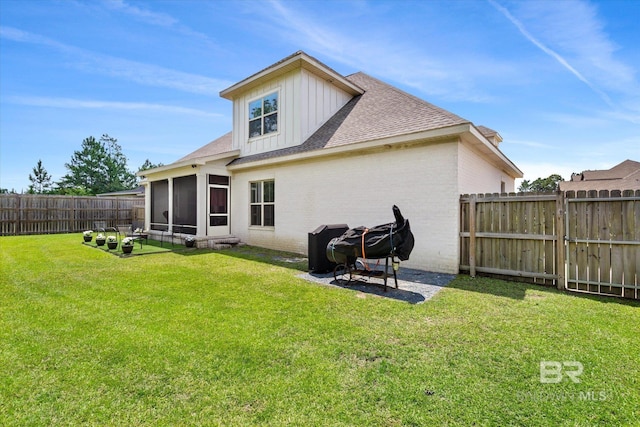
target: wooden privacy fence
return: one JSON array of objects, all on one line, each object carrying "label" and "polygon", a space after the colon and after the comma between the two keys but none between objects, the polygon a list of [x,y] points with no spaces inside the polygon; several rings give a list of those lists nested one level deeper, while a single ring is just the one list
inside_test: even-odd
[{"label": "wooden privacy fence", "polygon": [[534,283],[556,285],[559,289],[640,299],[640,191],[590,191],[577,193],[537,194],[528,193],[510,194],[463,195],[460,199],[460,270],[469,272],[473,276],[479,273]]},{"label": "wooden privacy fence", "polygon": [[136,216],[140,215],[139,209],[144,209],[144,199],[138,198],[66,196],[41,195],[0,194],[0,235],[52,234],[74,232],[93,229],[96,222],[103,222],[108,227],[124,224],[131,224]]}]

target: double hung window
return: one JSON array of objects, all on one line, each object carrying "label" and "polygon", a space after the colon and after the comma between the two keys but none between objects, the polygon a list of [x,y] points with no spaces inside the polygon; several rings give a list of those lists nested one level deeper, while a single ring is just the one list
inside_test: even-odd
[{"label": "double hung window", "polygon": [[250,222],[251,226],[256,226],[273,227],[275,224],[275,182],[271,180],[269,181],[260,181],[250,183]]},{"label": "double hung window", "polygon": [[250,102],[249,105],[249,137],[252,138],[257,137],[278,131],[278,92],[275,92],[268,95]]}]

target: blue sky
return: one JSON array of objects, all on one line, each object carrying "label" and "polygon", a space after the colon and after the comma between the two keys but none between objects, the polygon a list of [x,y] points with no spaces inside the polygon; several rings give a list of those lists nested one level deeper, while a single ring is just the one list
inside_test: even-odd
[{"label": "blue sky", "polygon": [[168,164],[231,130],[231,102],[218,97],[219,91],[301,49],[345,76],[360,70],[474,122],[497,130],[505,139],[499,148],[532,180],[558,172],[567,180],[572,172],[609,168],[626,159],[640,161],[640,11],[640,1],[537,1],[517,2],[501,0],[445,1],[310,1],[146,1],[0,0],[0,188],[27,190],[29,174],[40,158],[55,182],[67,172],[65,165],[86,137],[107,134],[118,139],[132,171],[146,161]]}]

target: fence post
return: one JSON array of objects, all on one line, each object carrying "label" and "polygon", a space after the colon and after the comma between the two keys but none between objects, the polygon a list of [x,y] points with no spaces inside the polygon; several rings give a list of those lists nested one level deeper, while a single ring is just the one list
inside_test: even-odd
[{"label": "fence post", "polygon": [[565,290],[565,262],[566,264],[565,255],[565,218],[564,211],[565,207],[564,192],[558,190],[556,198],[556,260],[557,264],[556,268],[557,274],[557,289],[561,290]]},{"label": "fence post", "polygon": [[476,235],[475,237],[476,227],[475,219],[476,217],[476,194],[471,194],[469,201],[469,256],[470,276],[475,278],[476,274]]},{"label": "fence post", "polygon": [[22,233],[21,226],[22,228],[21,220],[21,216],[22,212],[21,205],[22,201],[20,195],[17,195],[16,206],[16,214],[15,231],[15,235],[21,235]]}]

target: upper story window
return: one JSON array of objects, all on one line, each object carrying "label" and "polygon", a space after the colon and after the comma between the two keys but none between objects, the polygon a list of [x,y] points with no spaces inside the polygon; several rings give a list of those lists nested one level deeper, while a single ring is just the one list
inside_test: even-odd
[{"label": "upper story window", "polygon": [[278,92],[275,92],[268,95],[250,102],[249,105],[249,137],[252,138],[278,131]]}]

